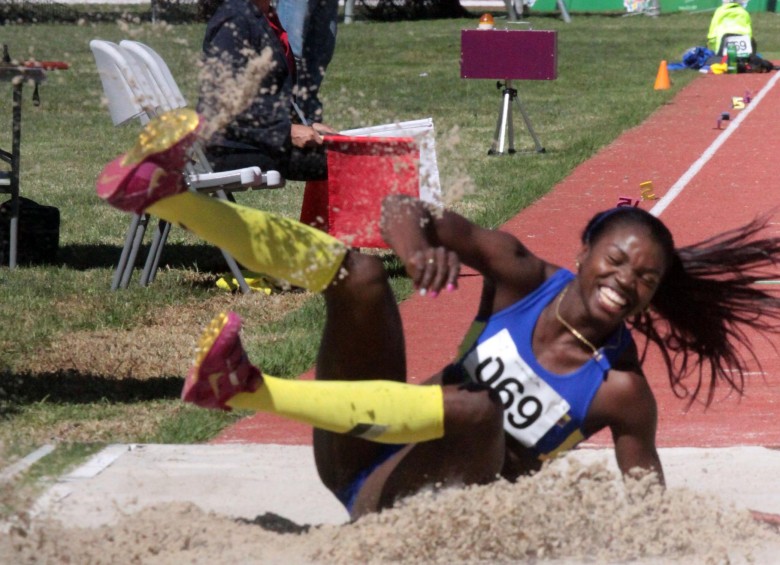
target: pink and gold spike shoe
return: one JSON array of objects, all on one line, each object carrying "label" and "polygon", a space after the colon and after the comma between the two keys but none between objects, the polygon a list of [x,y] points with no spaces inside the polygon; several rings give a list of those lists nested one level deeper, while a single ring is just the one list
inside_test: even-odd
[{"label": "pink and gold spike shoe", "polygon": [[201,407],[226,410],[232,410],[225,403],[236,394],[242,392],[253,392],[262,386],[262,375],[259,369],[250,363],[240,341],[241,319],[233,311],[217,315],[204,331],[199,341],[196,360],[186,379],[181,397],[184,401],[193,403]]},{"label": "pink and gold spike shoe", "polygon": [[178,109],[166,113],[150,121],[141,132],[135,145],[131,150],[112,161],[104,168],[97,180],[97,195],[114,207],[126,211],[140,213],[155,202],[165,197],[184,192],[186,188],[182,175],[187,159],[187,152],[197,138],[202,122],[201,117],[191,109]]}]

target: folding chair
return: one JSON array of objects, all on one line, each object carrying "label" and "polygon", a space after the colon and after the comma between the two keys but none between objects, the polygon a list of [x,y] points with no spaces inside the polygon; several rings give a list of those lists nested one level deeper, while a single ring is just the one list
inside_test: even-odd
[{"label": "folding chair", "polygon": [[[186,106],[186,101],[177,88],[173,95],[166,84],[176,84],[170,76],[170,83],[157,81],[151,70],[139,58],[115,43],[94,39],[90,44],[108,102],[109,110],[114,125],[119,126],[137,118],[143,124],[166,110]],[[193,159],[200,165],[187,170],[185,180],[191,190],[213,194],[228,200],[227,191],[245,190],[252,188],[283,186],[283,181],[277,171],[262,172],[259,167],[254,167],[217,173],[211,170],[200,148],[194,151]],[[149,215],[133,215],[122,252],[112,282],[112,289],[127,288],[149,220]],[[161,221],[153,239],[141,277],[140,284],[145,287],[153,280],[159,264],[160,255],[170,227],[167,222]],[[223,250],[223,256],[243,292],[251,292],[235,260]]]},{"label": "folding chair", "polygon": [[[268,171],[264,174],[256,167],[215,173],[212,168],[200,144],[196,143],[191,152],[192,163],[188,167],[186,180],[191,190],[202,192],[215,192],[219,198],[235,201],[230,193],[255,188],[278,188],[285,185],[277,171]],[[160,105],[164,111],[186,107],[187,102],[164,59],[148,45],[133,40],[122,40],[119,45],[137,65],[142,68],[160,96]],[[165,225],[161,231],[158,227],[150,248],[150,254],[142,274],[142,285],[152,281],[157,268],[162,248],[167,238],[169,226]]]},{"label": "folding chair", "polygon": [[150,47],[138,41],[122,40],[119,44],[122,49],[131,56],[136,63],[147,70],[152,80],[162,95],[161,101],[165,106],[165,110],[180,108],[187,106],[187,102],[176,82],[168,66],[159,54]]},{"label": "folding chair", "polygon": [[[155,98],[146,94],[152,87],[148,84],[140,84],[139,81],[144,81],[144,75],[131,68],[131,64],[123,54],[117,44],[101,40],[91,40],[90,45],[102,83],[104,93],[107,99],[110,116],[115,126],[123,125],[135,119],[145,124],[159,112]],[[141,243],[150,217],[145,214],[134,214],[127,233],[124,245],[112,281],[111,289],[124,288],[128,285]]]}]

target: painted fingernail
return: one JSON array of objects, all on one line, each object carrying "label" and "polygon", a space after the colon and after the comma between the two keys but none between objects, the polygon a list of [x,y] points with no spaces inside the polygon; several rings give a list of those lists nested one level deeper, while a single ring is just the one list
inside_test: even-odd
[{"label": "painted fingernail", "polygon": [[438,296],[438,292],[436,291],[431,291],[430,293],[430,297],[432,298],[436,298]]},{"label": "painted fingernail", "polygon": [[457,288],[455,286],[453,283],[449,283],[446,287],[446,289],[448,292],[452,292],[453,291]]}]

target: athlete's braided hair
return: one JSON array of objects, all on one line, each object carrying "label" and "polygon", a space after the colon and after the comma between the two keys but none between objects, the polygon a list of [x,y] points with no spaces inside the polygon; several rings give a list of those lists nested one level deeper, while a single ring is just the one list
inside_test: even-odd
[{"label": "athlete's braided hair", "polygon": [[[657,344],[667,365],[671,387],[678,397],[689,397],[692,403],[705,385],[708,389],[705,403],[709,405],[713,400],[716,384],[722,381],[741,394],[744,390],[745,376],[748,366],[746,357],[760,365],[746,330],[780,332],[780,295],[771,293],[771,287],[758,285],[759,281],[778,278],[780,261],[780,237],[759,237],[769,222],[770,214],[762,216],[743,226],[720,234],[690,246],[675,248],[671,233],[658,218],[639,208],[621,207],[602,212],[592,218],[582,235],[583,243],[593,243],[610,228],[620,223],[645,226],[664,250],[669,266],[651,302],[651,309],[636,315],[628,324],[647,338],[642,354],[644,360],[650,342]],[[747,354],[740,353],[740,345]]]}]

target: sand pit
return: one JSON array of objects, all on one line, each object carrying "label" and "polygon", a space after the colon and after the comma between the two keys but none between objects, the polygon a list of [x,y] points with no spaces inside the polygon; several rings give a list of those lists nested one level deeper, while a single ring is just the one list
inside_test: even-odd
[{"label": "sand pit", "polygon": [[347,524],[304,528],[279,516],[264,514],[254,524],[240,523],[226,515],[205,511],[188,502],[158,504],[124,516],[116,523],[95,528],[71,528],[44,520],[16,525],[9,535],[0,539],[0,555],[14,563],[380,563],[384,562],[467,563],[547,562],[570,563],[763,563],[772,561],[780,550],[780,536],[775,530],[752,519],[750,513],[712,495],[674,486],[663,490],[652,476],[629,481],[625,485],[603,461],[584,463],[572,458],[512,485],[501,481],[488,486],[424,492],[403,502],[399,507]]}]

